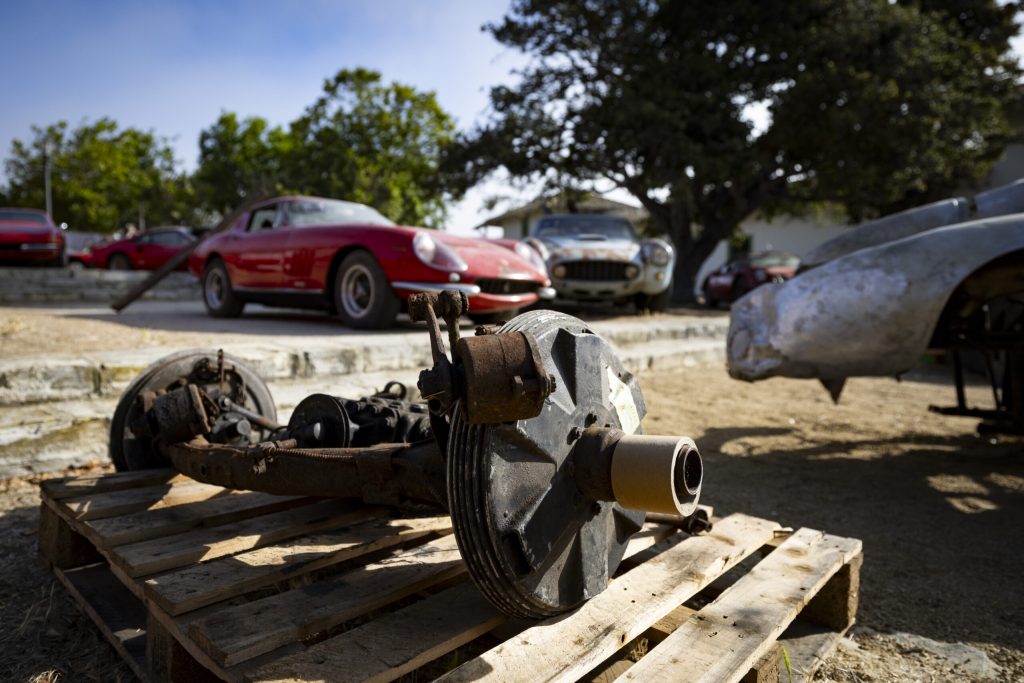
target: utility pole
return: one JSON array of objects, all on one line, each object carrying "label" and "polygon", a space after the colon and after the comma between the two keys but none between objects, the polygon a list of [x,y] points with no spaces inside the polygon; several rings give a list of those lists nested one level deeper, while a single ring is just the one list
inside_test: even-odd
[{"label": "utility pole", "polygon": [[44,181],[45,203],[46,213],[53,219],[51,177],[53,146],[52,141],[48,140],[44,144]]}]

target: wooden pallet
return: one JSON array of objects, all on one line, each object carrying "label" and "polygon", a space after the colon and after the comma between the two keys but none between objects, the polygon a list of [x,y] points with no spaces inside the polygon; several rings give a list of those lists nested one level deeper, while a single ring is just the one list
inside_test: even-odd
[{"label": "wooden pallet", "polygon": [[608,589],[572,614],[540,623],[509,621],[486,602],[468,579],[446,516],[430,513],[401,519],[388,509],[349,502],[231,491],[196,482],[166,469],[43,482],[39,548],[56,575],[141,679],[153,681],[386,681],[390,680],[501,681],[576,680],[767,681],[788,680],[781,653],[786,651],[794,680],[807,680],[853,622],[857,605],[861,542],[808,529],[790,532],[767,520],[736,514],[717,521],[711,534],[691,537],[668,526],[650,524],[631,541],[626,559]]}]

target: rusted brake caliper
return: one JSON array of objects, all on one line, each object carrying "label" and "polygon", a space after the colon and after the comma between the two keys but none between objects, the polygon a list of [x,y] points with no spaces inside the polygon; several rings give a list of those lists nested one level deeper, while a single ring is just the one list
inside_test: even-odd
[{"label": "rusted brake caliper", "polygon": [[[352,498],[377,503],[423,502],[449,510],[460,549],[475,583],[493,604],[510,616],[540,618],[566,611],[603,590],[621,560],[629,537],[641,528],[646,511],[672,515],[692,531],[707,519],[695,513],[702,482],[702,463],[692,440],[682,437],[644,436],[638,432],[646,410],[640,387],[605,341],[577,318],[550,311],[528,312],[499,327],[479,327],[476,336],[460,339],[458,321],[469,305],[463,294],[447,291],[410,297],[410,318],[428,323],[434,365],[420,374],[419,388],[427,404],[406,402],[400,389],[356,400],[315,393],[298,403],[287,425],[278,425],[269,393],[260,378],[235,358],[200,351],[173,356],[147,369],[124,394],[112,422],[111,454],[120,470],[172,465],[195,479],[225,486],[273,493]],[[449,358],[440,322],[447,324]]]}]

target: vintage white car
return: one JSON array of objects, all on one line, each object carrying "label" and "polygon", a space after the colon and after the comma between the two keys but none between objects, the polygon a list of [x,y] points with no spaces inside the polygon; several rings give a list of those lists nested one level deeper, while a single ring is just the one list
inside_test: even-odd
[{"label": "vintage white car", "polygon": [[[727,344],[728,370],[733,377],[751,382],[775,376],[821,379],[836,400],[847,377],[856,376],[897,376],[915,367],[928,349],[950,352],[957,385],[957,407],[935,410],[949,414],[971,415],[992,421],[988,427],[1024,434],[1024,212],[934,227],[936,204],[921,209],[932,214],[927,221],[912,211],[901,214],[903,222],[888,217],[859,228],[814,250],[804,262],[814,266],[782,284],[768,284],[749,293],[733,305]],[[960,354],[968,349],[985,353],[996,404],[993,409],[967,407],[964,397]],[[1024,184],[1015,184],[969,201],[952,199],[963,206],[990,207],[988,211],[1024,211]]]},{"label": "vintage white car", "polygon": [[660,238],[641,240],[630,222],[624,218],[600,214],[549,214],[539,220],[528,242],[540,251],[545,260],[558,299],[575,301],[616,303],[635,302],[639,309],[664,310],[669,302],[675,251],[670,243]]}]

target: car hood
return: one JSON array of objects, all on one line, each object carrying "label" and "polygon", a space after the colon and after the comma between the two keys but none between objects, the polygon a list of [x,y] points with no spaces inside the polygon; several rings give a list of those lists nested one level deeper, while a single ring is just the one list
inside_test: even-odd
[{"label": "car hood", "polygon": [[428,233],[435,239],[453,248],[469,267],[468,274],[477,277],[495,277],[507,279],[547,280],[546,275],[540,272],[530,263],[518,255],[515,251],[487,241],[475,238],[463,237],[429,229]]},{"label": "car hood", "polygon": [[550,260],[556,261],[573,260],[612,260],[631,261],[636,258],[640,250],[640,246],[637,242],[627,239],[609,239],[581,238],[576,236],[538,238],[551,252]]}]

